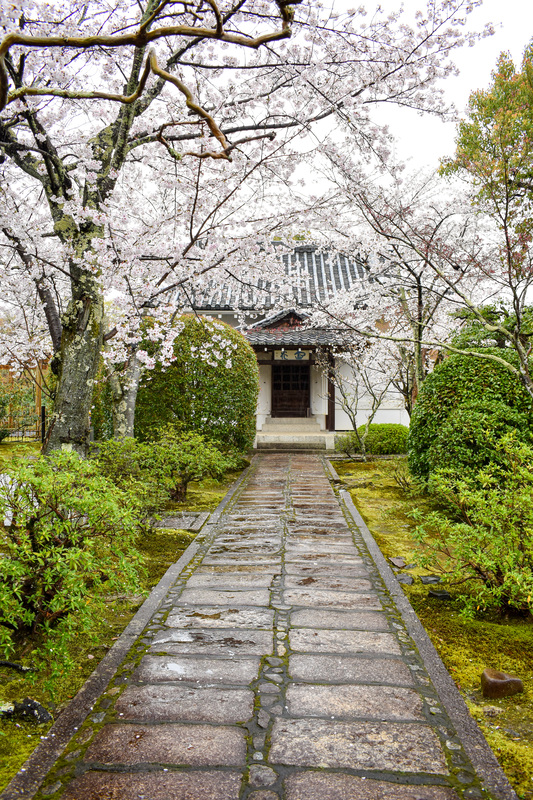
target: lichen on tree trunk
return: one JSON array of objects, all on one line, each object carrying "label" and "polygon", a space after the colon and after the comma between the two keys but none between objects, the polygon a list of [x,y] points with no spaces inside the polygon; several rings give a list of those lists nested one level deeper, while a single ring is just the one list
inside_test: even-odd
[{"label": "lichen on tree trunk", "polygon": [[102,292],[98,279],[88,272],[82,272],[77,280],[73,289],[73,298],[62,321],[63,325],[58,382],[52,418],[43,451],[46,454],[59,449],[74,450],[84,457],[87,453],[90,437],[90,413],[92,402],[92,390],[98,369],[103,337],[104,305]]},{"label": "lichen on tree trunk", "polygon": [[134,436],[135,407],[141,373],[141,362],[137,359],[136,351],[132,351],[127,363],[123,366],[122,370],[113,372],[109,378],[112,392],[113,404],[113,428],[114,438],[118,440]]}]

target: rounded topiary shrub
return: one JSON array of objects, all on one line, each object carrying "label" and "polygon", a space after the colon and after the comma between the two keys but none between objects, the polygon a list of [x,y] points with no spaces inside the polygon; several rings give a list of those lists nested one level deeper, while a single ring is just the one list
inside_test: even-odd
[{"label": "rounded topiary shrub", "polygon": [[516,431],[520,439],[529,439],[529,422],[528,415],[502,402],[487,399],[462,404],[451,411],[428,451],[427,458],[430,471],[446,468],[460,471],[463,475],[468,471],[475,473],[489,464],[496,456],[496,442],[509,433]]},{"label": "rounded topiary shrub", "polygon": [[[478,429],[474,439],[481,441],[483,424],[489,425],[489,416],[498,429],[503,411],[497,404],[504,404],[525,417],[510,426],[521,429],[524,424],[527,429],[532,427],[533,415],[531,400],[517,377],[499,363],[473,356],[452,355],[436,368],[424,381],[411,419],[408,448],[408,461],[411,474],[425,480],[432,470],[440,466],[438,455],[439,451],[447,460],[445,436],[448,441],[448,446],[452,447],[451,437],[457,435],[457,425],[462,424],[469,415],[465,409],[460,423],[452,418],[450,431],[447,435],[444,428],[451,414],[463,406],[482,405],[482,413],[485,417],[485,423],[472,421],[472,425]],[[485,353],[493,352],[500,358],[505,358],[512,364],[515,359],[514,354],[501,349],[492,351],[485,349]],[[459,449],[466,447],[469,435],[467,430],[463,435],[462,444],[456,444]],[[492,406],[495,414],[486,414]],[[472,448],[476,447],[473,437]]]},{"label": "rounded topiary shrub", "polygon": [[[406,453],[409,429],[401,424],[387,423],[377,424],[369,424],[368,433],[365,438],[365,425],[360,426],[357,431],[364,444],[365,453],[371,455],[393,455]],[[346,434],[336,438],[336,450],[350,456],[363,453],[361,446],[355,431],[350,431]]]},{"label": "rounded topiary shrub", "polygon": [[[407,446],[409,429],[405,425],[390,423],[376,423],[369,426],[368,434],[365,440],[365,448],[367,453],[374,455],[385,455],[402,454],[407,452]],[[364,426],[360,426],[359,431],[360,435],[364,433]]]},{"label": "rounded topiary shrub", "polygon": [[223,446],[246,450],[252,446],[256,428],[255,416],[258,392],[258,367],[254,351],[241,333],[218,320],[187,315],[181,318],[183,329],[174,342],[174,358],[169,367],[158,364],[144,375],[138,392],[135,419],[135,435],[142,440],[152,439],[156,428],[169,423],[181,423],[185,429],[198,432]]}]

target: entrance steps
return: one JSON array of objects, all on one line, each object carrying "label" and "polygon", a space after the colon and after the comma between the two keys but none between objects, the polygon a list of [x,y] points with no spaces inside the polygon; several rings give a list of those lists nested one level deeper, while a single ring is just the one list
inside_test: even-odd
[{"label": "entrance steps", "polygon": [[287,417],[285,418],[270,418],[265,421],[261,431],[258,431],[256,438],[256,449],[261,450],[289,451],[308,450],[334,450],[334,433],[321,430],[319,421],[315,418]]}]

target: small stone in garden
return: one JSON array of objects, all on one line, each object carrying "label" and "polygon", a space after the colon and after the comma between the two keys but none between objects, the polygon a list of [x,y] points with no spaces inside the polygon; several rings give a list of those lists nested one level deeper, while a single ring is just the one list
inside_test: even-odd
[{"label": "small stone in garden", "polygon": [[429,596],[442,601],[447,601],[452,600],[451,594],[446,590],[429,590],[428,595]]},{"label": "small stone in garden", "polygon": [[263,710],[260,710],[258,716],[258,725],[262,728],[267,728],[270,721],[270,717],[268,713]]},{"label": "small stone in garden", "polygon": [[401,574],[397,576],[397,578],[398,582],[402,584],[411,585],[414,583],[414,578],[410,575],[405,574]]},{"label": "small stone in garden", "polygon": [[249,781],[250,785],[256,787],[272,785],[277,779],[277,773],[272,769],[265,766],[254,765],[250,767],[249,774]]},{"label": "small stone in garden", "polygon": [[21,716],[30,717],[40,723],[52,722],[53,718],[49,711],[45,707],[35,700],[30,698],[25,698],[23,701],[14,703],[14,713]]},{"label": "small stone in garden", "polygon": [[265,660],[272,666],[278,666],[282,664],[283,663],[281,659],[276,657],[269,657]]},{"label": "small stone in garden", "polygon": [[495,717],[502,713],[503,713],[504,709],[494,706],[486,706],[482,708],[483,713],[488,717]]},{"label": "small stone in garden", "polygon": [[516,676],[512,676],[506,673],[498,671],[492,668],[486,668],[481,675],[481,684],[484,697],[499,698],[513,695],[522,692],[524,688],[522,680]]},{"label": "small stone in garden", "polygon": [[392,564],[399,569],[403,569],[406,565],[406,561],[402,558],[400,557],[393,557],[389,559]]},{"label": "small stone in garden", "polygon": [[421,583],[426,585],[429,584],[435,584],[440,583],[441,579],[440,577],[433,575],[423,575],[425,576],[420,576],[420,579]]}]

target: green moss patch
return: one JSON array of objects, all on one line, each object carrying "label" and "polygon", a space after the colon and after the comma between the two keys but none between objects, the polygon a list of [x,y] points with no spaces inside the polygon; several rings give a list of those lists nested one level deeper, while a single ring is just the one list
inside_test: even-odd
[{"label": "green moss patch", "polygon": [[[415,576],[429,572],[416,567],[407,572],[416,578],[413,586],[402,586],[431,639],[519,797],[523,800],[533,800],[533,622],[531,618],[505,618],[490,614],[481,615],[470,621],[459,615],[460,605],[454,601],[442,602],[428,596],[429,585],[423,586]],[[346,462],[336,463],[335,467],[386,558],[402,557],[409,563],[416,563],[417,554],[416,545],[411,535],[414,524],[408,515],[413,508],[432,509],[431,499],[417,494],[414,488],[408,492],[399,485],[395,476],[403,476],[402,459],[396,461]],[[525,691],[521,694],[499,700],[488,700],[481,695],[480,675],[487,666],[519,676],[524,682]],[[453,596],[459,590],[446,586]]]}]

